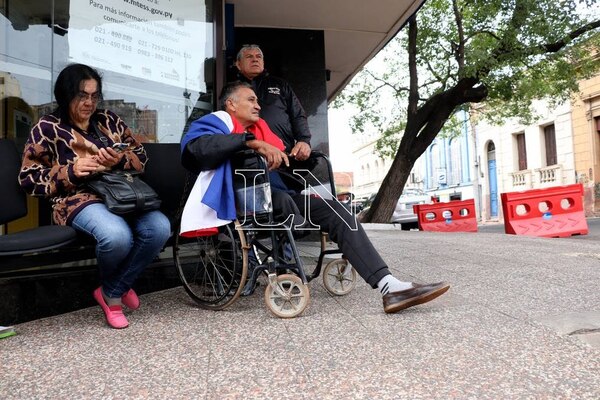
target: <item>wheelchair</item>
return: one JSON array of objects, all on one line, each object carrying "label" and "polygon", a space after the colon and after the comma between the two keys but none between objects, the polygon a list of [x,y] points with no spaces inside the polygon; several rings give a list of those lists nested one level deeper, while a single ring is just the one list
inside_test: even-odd
[{"label": "wheelchair", "polygon": [[[266,277],[264,300],[271,313],[280,318],[292,318],[301,314],[306,308],[310,300],[308,283],[322,274],[324,287],[332,295],[339,296],[347,294],[355,287],[357,280],[356,272],[344,257],[333,259],[322,268],[326,256],[341,254],[339,248],[327,249],[327,234],[319,232],[321,249],[315,267],[308,274],[298,250],[295,239],[298,233],[274,220],[271,193],[271,183],[265,159],[252,151],[243,151],[232,163],[236,196],[237,220],[229,224],[218,227],[211,235],[191,237],[176,235],[173,254],[175,264],[185,290],[201,309],[222,310],[231,305],[243,295],[251,295],[258,286],[260,277]],[[332,169],[329,160],[325,155],[313,151],[309,160],[289,166],[293,173],[278,171],[288,188],[299,185],[314,195],[336,198]]]}]

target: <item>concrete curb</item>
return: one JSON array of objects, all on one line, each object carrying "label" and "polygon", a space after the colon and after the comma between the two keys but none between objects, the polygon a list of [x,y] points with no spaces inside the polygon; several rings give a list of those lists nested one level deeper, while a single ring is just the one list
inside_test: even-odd
[{"label": "concrete curb", "polygon": [[365,230],[378,231],[376,230],[382,231],[397,230],[401,230],[401,226],[400,224],[390,223],[389,224],[383,223],[363,223],[362,225]]}]

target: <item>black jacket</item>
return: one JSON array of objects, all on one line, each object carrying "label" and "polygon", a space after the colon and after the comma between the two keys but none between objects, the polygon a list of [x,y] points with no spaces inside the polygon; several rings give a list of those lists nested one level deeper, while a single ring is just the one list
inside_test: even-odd
[{"label": "black jacket", "polygon": [[218,134],[212,135],[204,135],[190,141],[183,150],[182,155],[182,165],[187,169],[195,173],[199,173],[201,171],[214,169],[230,158],[237,152],[248,149],[245,142],[250,139],[248,132],[243,134],[232,134],[222,135]]},{"label": "black jacket", "polygon": [[239,73],[239,79],[246,82],[250,83],[257,95],[259,104],[261,108],[260,117],[264,119],[272,130],[282,139],[286,147],[286,151],[290,152],[297,141],[305,142],[310,145],[311,134],[308,125],[306,114],[300,102],[293,91],[290,85],[284,80],[270,75],[265,70],[263,73],[250,81]]}]

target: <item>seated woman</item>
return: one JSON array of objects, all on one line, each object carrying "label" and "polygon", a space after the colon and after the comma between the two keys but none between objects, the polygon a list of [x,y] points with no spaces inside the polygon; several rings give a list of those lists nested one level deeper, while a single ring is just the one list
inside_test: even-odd
[{"label": "seated woman", "polygon": [[[140,306],[139,300],[132,286],[140,274],[158,254],[170,235],[170,223],[166,216],[157,210],[120,216],[109,211],[100,198],[87,188],[86,182],[94,178],[96,173],[109,170],[128,170],[143,171],[147,159],[144,149],[120,117],[108,110],[97,109],[97,103],[102,97],[102,80],[97,70],[82,64],[71,64],[61,71],[54,86],[54,94],[58,107],[50,114],[43,116],[32,129],[25,146],[19,180],[23,189],[31,195],[49,197],[53,205],[53,219],[57,224],[70,225],[77,230],[93,236],[97,242],[96,254],[101,284],[92,294],[101,307],[110,326],[114,328],[124,328],[129,325],[121,306],[134,310]],[[111,147],[116,143],[128,144],[122,151],[117,151]]]}]

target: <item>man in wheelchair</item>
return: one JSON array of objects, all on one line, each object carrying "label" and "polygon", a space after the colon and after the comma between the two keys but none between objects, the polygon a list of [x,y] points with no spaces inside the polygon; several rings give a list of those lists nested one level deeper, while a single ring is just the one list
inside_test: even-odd
[{"label": "man in wheelchair", "polygon": [[[241,151],[251,149],[264,157],[269,168],[273,203],[273,212],[276,219],[293,215],[293,227],[303,226],[306,222],[303,216],[310,215],[310,222],[319,225],[339,247],[342,252],[358,273],[372,288],[378,288],[383,297],[383,305],[385,313],[394,313],[433,300],[447,291],[450,287],[448,283],[419,284],[401,281],[394,277],[354,216],[345,209],[344,205],[335,200],[327,200],[319,196],[303,194],[286,186],[278,171],[289,167],[292,161],[284,151],[285,147],[281,139],[274,134],[259,116],[260,107],[257,101],[257,97],[249,84],[241,82],[232,82],[224,87],[219,100],[220,111],[202,117],[193,122],[182,140],[182,163],[188,169],[195,172],[211,170],[228,166],[225,173],[231,174],[230,160]],[[220,210],[220,218],[235,219],[235,208],[229,211]],[[233,199],[224,199],[224,202],[233,202]]]}]

